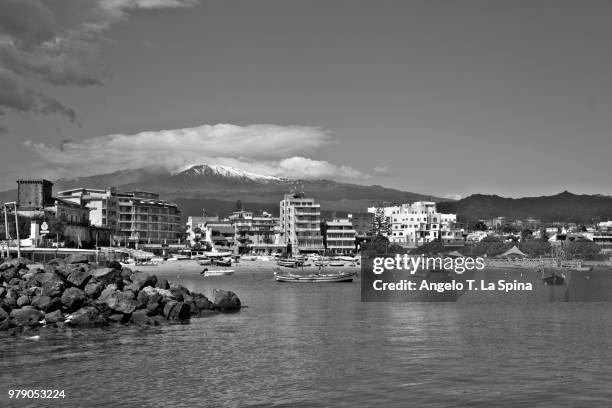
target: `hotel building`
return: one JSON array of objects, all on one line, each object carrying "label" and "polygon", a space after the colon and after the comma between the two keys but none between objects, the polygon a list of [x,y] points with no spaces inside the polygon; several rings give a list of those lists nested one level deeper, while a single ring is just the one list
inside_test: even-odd
[{"label": "hotel building", "polygon": [[325,222],[325,243],[327,251],[332,254],[340,254],[347,255],[355,252],[355,245],[356,231],[353,226],[351,219],[347,218],[348,219],[337,219]]},{"label": "hotel building", "polygon": [[[451,243],[462,239],[462,230],[456,227],[456,214],[448,214],[438,213],[435,202],[420,201],[410,204],[402,204],[398,206],[390,206],[384,207],[384,214],[388,221],[391,228],[388,237],[390,242],[409,247],[417,247],[433,241],[439,240],[445,243]],[[376,213],[376,207],[367,208],[369,213]]]},{"label": "hotel building", "polygon": [[118,234],[127,238],[128,242],[147,244],[169,244],[180,243],[180,211],[177,205],[160,199],[158,194],[149,192],[135,191],[117,194],[118,217]]},{"label": "hotel building", "polygon": [[76,188],[58,192],[58,197],[64,200],[72,202],[83,206],[89,208],[89,218],[91,225],[104,228],[109,228],[113,233],[117,232],[118,224],[118,202],[117,193],[115,188],[102,189],[82,188]]},{"label": "hotel building", "polygon": [[302,193],[295,193],[291,194],[285,194],[284,198],[280,203],[280,207],[281,243],[285,245],[291,245],[292,252],[324,252],[324,247],[320,227],[321,220],[320,205],[315,203],[314,199],[308,198]]}]

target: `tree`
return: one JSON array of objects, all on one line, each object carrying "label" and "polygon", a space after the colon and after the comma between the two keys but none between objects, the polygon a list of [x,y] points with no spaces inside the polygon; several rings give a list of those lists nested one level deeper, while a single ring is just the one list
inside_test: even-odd
[{"label": "tree", "polygon": [[529,255],[535,257],[546,255],[551,253],[551,246],[550,242],[537,239],[527,239],[522,241],[520,246],[520,250]]},{"label": "tree", "polygon": [[386,254],[388,250],[389,246],[389,239],[381,235],[375,235],[371,241],[365,244],[362,252],[367,255],[371,255]]},{"label": "tree", "polygon": [[532,239],[533,235],[533,231],[529,230],[531,229],[526,228],[521,231],[521,241],[526,241],[524,240]]},{"label": "tree", "polygon": [[385,236],[390,234],[391,230],[391,226],[389,221],[385,215],[384,208],[382,207],[377,207],[373,217],[371,230],[373,235],[381,235]]},{"label": "tree", "polygon": [[417,248],[415,248],[409,253],[418,255],[422,254],[429,255],[434,255],[439,253],[443,253],[447,250],[441,242],[436,240],[428,243],[426,243]]},{"label": "tree", "polygon": [[474,225],[473,230],[476,231],[487,231],[488,229],[487,225],[483,222],[481,221],[479,221]]},{"label": "tree", "polygon": [[574,258],[578,258],[586,260],[594,260],[599,258],[601,247],[597,244],[593,242],[589,241],[572,241],[564,244],[564,249],[567,257],[571,259]]}]

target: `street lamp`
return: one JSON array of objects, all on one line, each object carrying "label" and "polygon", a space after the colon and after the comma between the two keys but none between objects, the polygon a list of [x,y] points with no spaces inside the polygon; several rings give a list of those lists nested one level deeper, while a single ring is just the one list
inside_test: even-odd
[{"label": "street lamp", "polygon": [[8,240],[8,224],[7,217],[6,206],[11,204],[14,206],[14,210],[15,224],[16,230],[17,252],[17,257],[21,258],[20,247],[19,227],[18,225],[17,202],[5,202],[3,208],[4,208],[5,216],[5,229],[7,237],[7,242]]}]

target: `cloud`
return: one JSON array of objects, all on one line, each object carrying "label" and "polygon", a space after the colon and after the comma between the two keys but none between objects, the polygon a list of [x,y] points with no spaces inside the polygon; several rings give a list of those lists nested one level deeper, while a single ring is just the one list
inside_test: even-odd
[{"label": "cloud", "polygon": [[378,176],[388,176],[392,175],[392,171],[389,167],[385,166],[378,166],[374,168],[374,174]]},{"label": "cloud", "polygon": [[444,197],[452,200],[461,200],[462,196],[459,194],[445,194]]},{"label": "cloud", "polygon": [[[83,66],[81,62],[85,55],[93,53],[104,32],[113,24],[127,19],[131,11],[142,9],[161,9],[194,6],[199,0],[0,0],[0,72],[6,84],[7,73],[11,74],[11,87],[13,94],[8,97],[3,97],[5,104],[0,106],[0,115],[5,114],[7,110],[47,114],[58,113],[68,116],[74,122],[75,112],[53,97],[31,87],[33,78],[55,86],[87,86],[102,85],[102,81],[92,68]],[[20,94],[15,96],[15,90]]]},{"label": "cloud", "polygon": [[136,134],[114,134],[90,138],[79,141],[65,140],[58,146],[49,146],[43,143],[25,142],[25,146],[40,156],[40,163],[56,169],[58,177],[82,176],[105,173],[126,169],[160,166],[172,171],[196,164],[225,164],[264,174],[300,178],[353,178],[366,177],[363,173],[348,166],[338,166],[325,161],[309,159],[300,155],[313,152],[334,142],[328,132],[316,127],[294,126],[283,126],[271,124],[259,124],[244,126],[229,124],[218,124],[179,129],[140,132]]},{"label": "cloud", "polygon": [[325,161],[315,160],[299,156],[292,157],[278,161],[279,171],[276,175],[283,175],[288,177],[301,178],[324,178],[355,179],[361,177],[366,177],[363,173],[349,166],[338,166]]},{"label": "cloud", "polygon": [[75,118],[75,112],[57,100],[49,96],[34,91],[22,85],[16,77],[6,72],[0,71],[0,115],[4,114],[6,110],[11,110],[19,112],[36,112],[42,114],[61,114],[67,117],[74,122]]}]

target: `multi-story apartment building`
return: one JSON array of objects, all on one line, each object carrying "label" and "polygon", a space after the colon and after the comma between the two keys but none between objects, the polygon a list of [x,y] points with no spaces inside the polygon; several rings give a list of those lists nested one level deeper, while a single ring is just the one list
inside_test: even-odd
[{"label": "multi-story apartment building", "polygon": [[207,235],[209,231],[207,228],[208,223],[220,221],[218,216],[210,216],[204,215],[202,216],[188,216],[186,226],[187,239],[190,241],[191,245],[194,245],[198,242],[211,242],[211,238]]},{"label": "multi-story apartment building", "polygon": [[80,188],[65,190],[58,192],[58,197],[64,200],[69,201],[89,208],[89,218],[91,225],[99,227],[108,228],[115,234],[118,229],[118,195],[116,189],[111,187],[106,189]]},{"label": "multi-story apartment building", "polygon": [[292,252],[324,252],[323,239],[320,229],[320,205],[315,203],[314,199],[308,198],[302,193],[293,193],[291,194],[285,194],[284,198],[280,203],[281,242],[285,245],[291,245]]},{"label": "multi-story apartment building", "polygon": [[127,237],[128,242],[148,244],[168,244],[180,242],[180,211],[177,205],[160,199],[158,194],[149,192],[133,191],[117,195],[117,204],[119,209],[118,230],[119,236]]},{"label": "multi-story apartment building", "polygon": [[[388,236],[390,242],[409,247],[417,247],[426,243],[438,240],[448,243],[462,239],[462,230],[456,227],[456,214],[448,214],[438,213],[435,202],[420,201],[410,204],[404,204],[397,206],[392,206],[384,207],[384,213],[391,227]],[[367,212],[376,213],[376,207],[370,207]]]},{"label": "multi-story apartment building", "polygon": [[351,219],[347,218],[348,219],[336,219],[325,222],[325,243],[327,251],[332,254],[346,254],[344,255],[352,254],[355,250],[355,243],[356,231],[353,226]]}]

